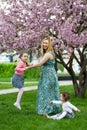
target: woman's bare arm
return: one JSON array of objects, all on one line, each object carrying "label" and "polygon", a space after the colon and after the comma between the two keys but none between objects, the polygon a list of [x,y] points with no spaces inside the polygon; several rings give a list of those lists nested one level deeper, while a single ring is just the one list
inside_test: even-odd
[{"label": "woman's bare arm", "polygon": [[37,63],[31,66],[29,66],[29,68],[33,68],[41,66],[48,60],[52,58],[52,55],[50,53],[46,53],[43,57],[39,62],[40,63]]}]

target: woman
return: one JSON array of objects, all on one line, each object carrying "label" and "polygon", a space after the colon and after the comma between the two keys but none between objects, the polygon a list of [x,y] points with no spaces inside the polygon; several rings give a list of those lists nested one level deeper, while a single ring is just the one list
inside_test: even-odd
[{"label": "woman", "polygon": [[59,89],[58,80],[54,66],[55,62],[55,58],[53,49],[52,44],[52,42],[50,38],[47,37],[43,39],[41,45],[41,52],[43,57],[42,58],[39,63],[33,65],[28,68],[32,68],[42,66],[41,75],[39,81],[38,88],[37,103],[37,113],[41,115],[49,114],[51,113],[55,113],[59,112],[59,107],[58,105],[52,106],[50,105],[50,101],[53,100],[59,100]]}]

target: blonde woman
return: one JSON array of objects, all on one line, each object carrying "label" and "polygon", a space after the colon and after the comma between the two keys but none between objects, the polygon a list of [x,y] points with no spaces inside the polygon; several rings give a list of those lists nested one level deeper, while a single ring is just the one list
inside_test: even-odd
[{"label": "blonde woman", "polygon": [[59,91],[58,78],[56,74],[55,68],[54,67],[55,61],[55,57],[52,45],[52,42],[50,38],[48,37],[47,37],[43,39],[41,43],[41,52],[43,57],[42,58],[39,62],[40,63],[34,64],[35,65],[28,67],[31,68],[42,66],[41,73],[38,85],[37,103],[37,105],[36,109],[38,114],[43,115],[52,113],[56,113],[59,112],[59,106],[57,105],[51,106],[50,103],[51,100],[59,100]]}]

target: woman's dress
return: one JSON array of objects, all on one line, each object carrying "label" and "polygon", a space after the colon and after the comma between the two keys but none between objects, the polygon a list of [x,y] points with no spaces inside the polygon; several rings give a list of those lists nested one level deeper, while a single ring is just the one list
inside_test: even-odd
[{"label": "woman's dress", "polygon": [[55,100],[59,100],[59,90],[58,79],[57,74],[54,67],[55,62],[55,58],[51,60],[49,60],[46,62],[44,64],[41,69],[41,75],[39,81],[38,88],[37,101],[37,105],[36,110],[38,114],[46,114],[53,113],[55,114],[59,112],[59,106],[57,105],[52,105],[51,106],[50,101]]}]

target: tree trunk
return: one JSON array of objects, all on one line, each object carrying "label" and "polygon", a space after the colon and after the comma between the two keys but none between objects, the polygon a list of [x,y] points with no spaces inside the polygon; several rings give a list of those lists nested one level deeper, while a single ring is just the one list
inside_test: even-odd
[{"label": "tree trunk", "polygon": [[[57,62],[63,65],[66,69],[72,78],[73,86],[75,94],[75,96],[80,97],[84,97],[85,95],[85,94],[87,87],[87,69],[86,71],[87,65],[87,60],[83,55],[84,53],[79,50],[78,52],[80,53],[78,53],[80,58],[78,59],[74,53],[75,52],[72,53],[68,61],[66,62],[68,63],[65,62],[63,56],[63,52],[59,53],[61,52],[56,52],[58,53],[55,52],[57,58]],[[80,71],[78,75],[78,79],[77,80],[77,75],[73,67],[72,68],[73,64],[73,60],[75,59],[76,60],[80,67]]]},{"label": "tree trunk", "polygon": [[73,67],[67,67],[67,69],[72,78],[73,85],[75,93],[75,96],[80,97],[84,97],[85,95],[85,94],[87,87],[87,72],[85,68],[86,64],[84,64],[81,70],[79,75],[78,76],[78,80],[75,73],[73,69],[71,68]]}]

